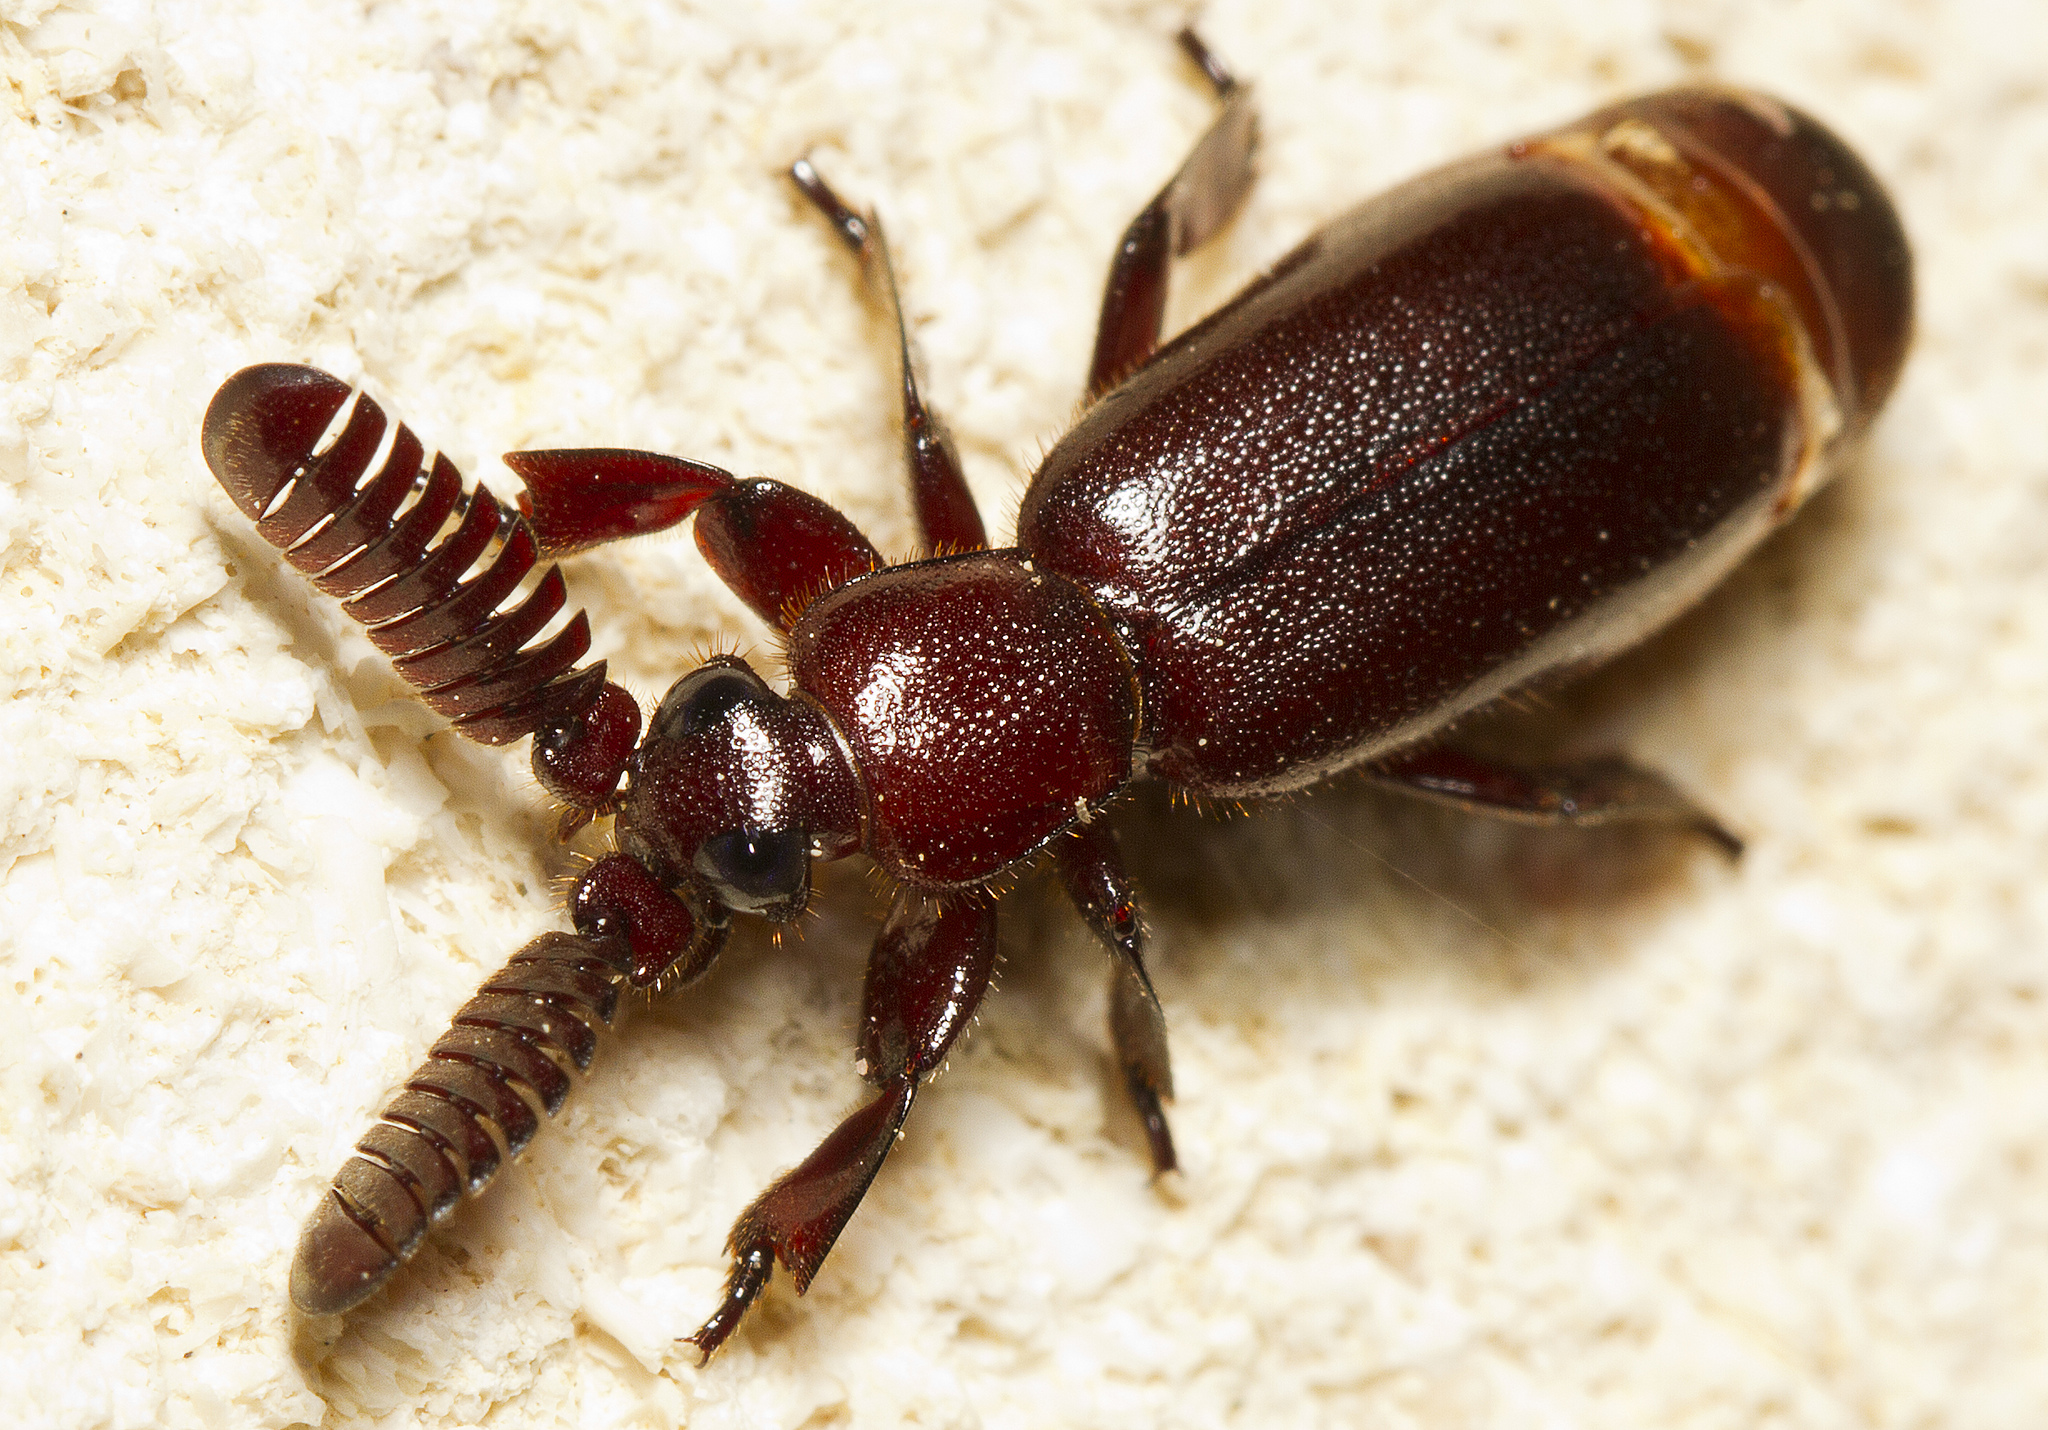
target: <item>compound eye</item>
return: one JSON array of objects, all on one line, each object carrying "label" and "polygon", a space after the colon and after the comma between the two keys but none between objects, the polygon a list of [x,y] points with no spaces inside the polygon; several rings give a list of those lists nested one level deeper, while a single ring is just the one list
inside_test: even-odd
[{"label": "compound eye", "polygon": [[777,905],[786,906],[801,898],[807,882],[810,846],[809,836],[801,830],[742,829],[706,836],[694,860],[695,870],[712,884],[722,902],[736,911],[767,912]]},{"label": "compound eye", "polygon": [[664,697],[649,727],[652,735],[675,742],[713,728],[722,723],[735,708],[747,703],[772,698],[772,692],[746,665],[721,659],[705,665],[676,681]]}]

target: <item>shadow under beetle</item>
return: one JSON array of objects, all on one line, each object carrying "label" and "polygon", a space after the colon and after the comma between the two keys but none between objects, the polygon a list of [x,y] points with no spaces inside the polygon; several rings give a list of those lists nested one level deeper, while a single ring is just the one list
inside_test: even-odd
[{"label": "shadow under beetle", "polygon": [[[606,449],[509,454],[527,490],[510,510],[332,376],[271,364],[229,378],[204,417],[204,458],[260,532],[358,619],[430,706],[488,744],[532,735],[536,776],[565,807],[563,834],[612,815],[615,849],[589,866],[570,898],[575,932],[542,935],[481,988],[362,1140],[305,1228],[290,1283],[302,1311],[330,1315],[358,1305],[557,1108],[624,990],[689,983],[710,969],[736,911],[787,923],[807,906],[810,862],[864,852],[896,887],[868,968],[857,1062],[874,1095],[738,1217],[724,1300],[691,1338],[707,1358],[727,1339],[781,1261],[802,1293],[852,1215],[912,1108],[987,991],[997,946],[993,879],[1048,851],[1078,912],[1112,953],[1112,1042],[1159,1170],[1173,1167],[1168,1050],[1129,880],[1102,811],[1138,778],[1233,802],[1287,793],[1351,768],[1400,790],[1516,819],[1665,822],[1736,842],[1661,777],[1614,759],[1541,769],[1506,767],[1448,741],[1458,719],[1533,683],[1577,672],[1638,640],[1697,598],[1793,511],[1876,414],[1896,381],[1911,331],[1911,260],[1892,204],[1862,162],[1812,118],[1754,93],[1690,88],[1637,99],[1403,184],[1312,236],[1218,312],[1161,346],[1168,267],[1224,225],[1249,191],[1256,124],[1249,92],[1185,32],[1222,108],[1179,172],[1127,228],[1111,263],[1082,417],[1046,456],[1024,496],[1014,546],[992,550],[953,449],[920,395],[882,232],[800,161],[791,177],[860,260],[898,325],[908,467],[929,558],[889,567],[843,515],[790,487],[671,457]],[[694,512],[696,542],[719,575],[786,640],[788,695],[725,655],[678,679],[650,719],[594,664],[582,612],[539,641],[566,604],[559,571],[529,580],[538,560],[674,524]]]}]

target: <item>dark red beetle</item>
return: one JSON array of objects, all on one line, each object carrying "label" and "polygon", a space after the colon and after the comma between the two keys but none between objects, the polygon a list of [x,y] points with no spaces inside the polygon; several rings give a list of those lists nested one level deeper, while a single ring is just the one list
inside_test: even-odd
[{"label": "dark red beetle", "polygon": [[[1014,546],[995,551],[904,351],[905,446],[929,559],[892,567],[831,507],[780,484],[648,453],[583,449],[507,456],[528,487],[516,513],[459,475],[342,382],[312,369],[263,365],[229,379],[204,419],[205,459],[262,533],[362,621],[431,706],[490,744],[533,735],[536,775],[566,806],[564,833],[611,814],[616,848],[590,865],[571,898],[575,933],[544,935],[482,988],[360,1144],[306,1228],[292,1276],[292,1299],[309,1314],[347,1311],[390,1277],[437,1219],[521,1148],[588,1061],[621,989],[685,984],[710,968],[735,910],[789,922],[807,906],[810,862],[864,852],[897,889],[868,968],[858,1065],[876,1094],[738,1218],[725,1300],[692,1338],[707,1356],[727,1338],[781,1260],[802,1292],[852,1215],[913,1105],[987,991],[996,945],[992,880],[1048,852],[1080,913],[1115,955],[1112,1038],[1160,1170],[1175,1164],[1161,1102],[1172,1094],[1163,1021],[1142,961],[1143,930],[1104,809],[1141,777],[1230,801],[1285,794],[1352,767],[1406,791],[1524,820],[1663,822],[1734,840],[1658,776],[1614,760],[1547,769],[1507,768],[1446,743],[1460,716],[1625,648],[1694,600],[1800,504],[1892,390],[1910,334],[1911,262],[1892,204],[1859,159],[1809,117],[1752,93],[1685,89],[1640,99],[1410,182],[1317,233],[1218,313],[1159,347],[1168,265],[1225,224],[1249,188],[1255,123],[1249,96],[1190,34],[1181,38],[1223,99],[1221,117],[1125,234],[1111,266],[1083,417],[1049,452],[1025,494]],[[730,656],[677,680],[648,722],[600,665],[575,670],[590,641],[581,613],[542,641],[566,602],[558,571],[530,580],[538,559],[676,523],[694,511],[696,541],[721,577],[787,639],[788,695]],[[800,162],[792,175],[896,303],[882,232]]]}]

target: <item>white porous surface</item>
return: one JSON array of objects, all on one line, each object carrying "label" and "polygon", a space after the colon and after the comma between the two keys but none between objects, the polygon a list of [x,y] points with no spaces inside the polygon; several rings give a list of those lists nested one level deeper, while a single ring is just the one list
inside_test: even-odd
[{"label": "white porous surface", "polygon": [[[1107,1057],[1101,956],[1035,877],[1004,903],[1004,977],[806,1299],[779,1283],[708,1369],[679,1341],[715,1304],[730,1219],[860,1100],[851,1041],[879,895],[856,866],[821,876],[817,916],[781,948],[747,928],[706,983],[635,1014],[530,1153],[358,1312],[308,1320],[285,1295],[296,1231],[358,1135],[475,985],[560,913],[565,854],[519,750],[471,746],[421,709],[345,616],[279,563],[201,465],[196,434],[212,390],[245,363],[306,360],[363,383],[471,474],[514,492],[497,454],[536,445],[652,447],[786,480],[837,504],[890,553],[909,551],[888,345],[835,241],[779,177],[806,150],[845,192],[883,207],[931,385],[997,530],[1078,397],[1107,251],[1212,112],[1165,3],[656,4],[630,0],[0,0],[0,820],[0,1420],[32,1427],[876,1426],[2039,1427],[2048,1395],[2048,12],[2031,3],[1217,0],[1203,28],[1262,96],[1261,178],[1244,214],[1178,281],[1175,323],[1198,316],[1321,222],[1408,174],[1631,93],[1703,77],[1756,85],[1807,107],[1851,139],[1899,200],[1920,264],[1919,338],[1900,391],[1859,460],[1698,611],[1582,688],[1506,718],[1497,734],[1541,751],[1623,749],[1674,774],[1750,841],[1739,865],[1685,839],[1559,837],[1371,799],[1350,786],[1230,824],[1134,803],[1123,836],[1144,882],[1176,1067],[1182,1175],[1155,1187]],[[775,650],[681,535],[580,556],[567,572],[614,672],[646,700],[709,649]]]}]

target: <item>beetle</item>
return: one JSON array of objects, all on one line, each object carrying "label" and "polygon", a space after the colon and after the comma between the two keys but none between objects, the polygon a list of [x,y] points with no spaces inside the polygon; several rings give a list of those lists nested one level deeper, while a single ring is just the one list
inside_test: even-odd
[{"label": "beetle", "polygon": [[[1140,779],[1220,802],[1280,797],[1352,769],[1400,791],[1510,818],[1561,823],[1639,821],[1695,830],[1734,854],[1737,840],[1663,777],[1618,759],[1527,769],[1461,749],[1454,731],[1473,711],[1600,662],[1673,618],[1793,512],[1866,431],[1897,380],[1912,329],[1912,266],[1886,192],[1843,142],[1800,111],[1750,92],[1689,88],[1636,99],[1413,180],[1335,220],[1192,329],[1161,344],[1169,267],[1227,223],[1250,189],[1257,126],[1250,93],[1190,31],[1180,35],[1221,109],[1176,175],[1130,223],[1111,262],[1082,413],[1031,478],[1011,547],[992,548],[944,428],[922,398],[882,229],[800,160],[790,177],[860,261],[897,325],[907,468],[929,557],[889,566],[845,516],[791,487],[664,455],[601,448],[507,454],[526,491],[508,507],[339,379],[310,368],[263,364],[228,378],[203,418],[204,460],[263,536],[358,619],[431,707],[486,744],[532,737],[535,776],[562,806],[561,837],[609,817],[611,847],[584,870],[568,900],[574,931],[535,939],[477,992],[357,1147],[308,1222],[292,1269],[291,1299],[310,1315],[359,1305],[558,1108],[625,990],[666,990],[705,976],[739,912],[786,925],[808,905],[811,863],[863,853],[895,888],[867,970],[857,1067],[874,1094],[737,1218],[723,1300],[690,1339],[708,1359],[782,1266],[805,1291],[991,983],[999,881],[1029,859],[1050,859],[1073,906],[1112,955],[1111,1040],[1157,1171],[1172,1169],[1170,1060],[1136,900],[1105,811]],[[720,577],[785,639],[787,694],[735,656],[716,656],[674,682],[650,718],[586,656],[590,629],[547,559],[695,516],[695,542]]]}]

